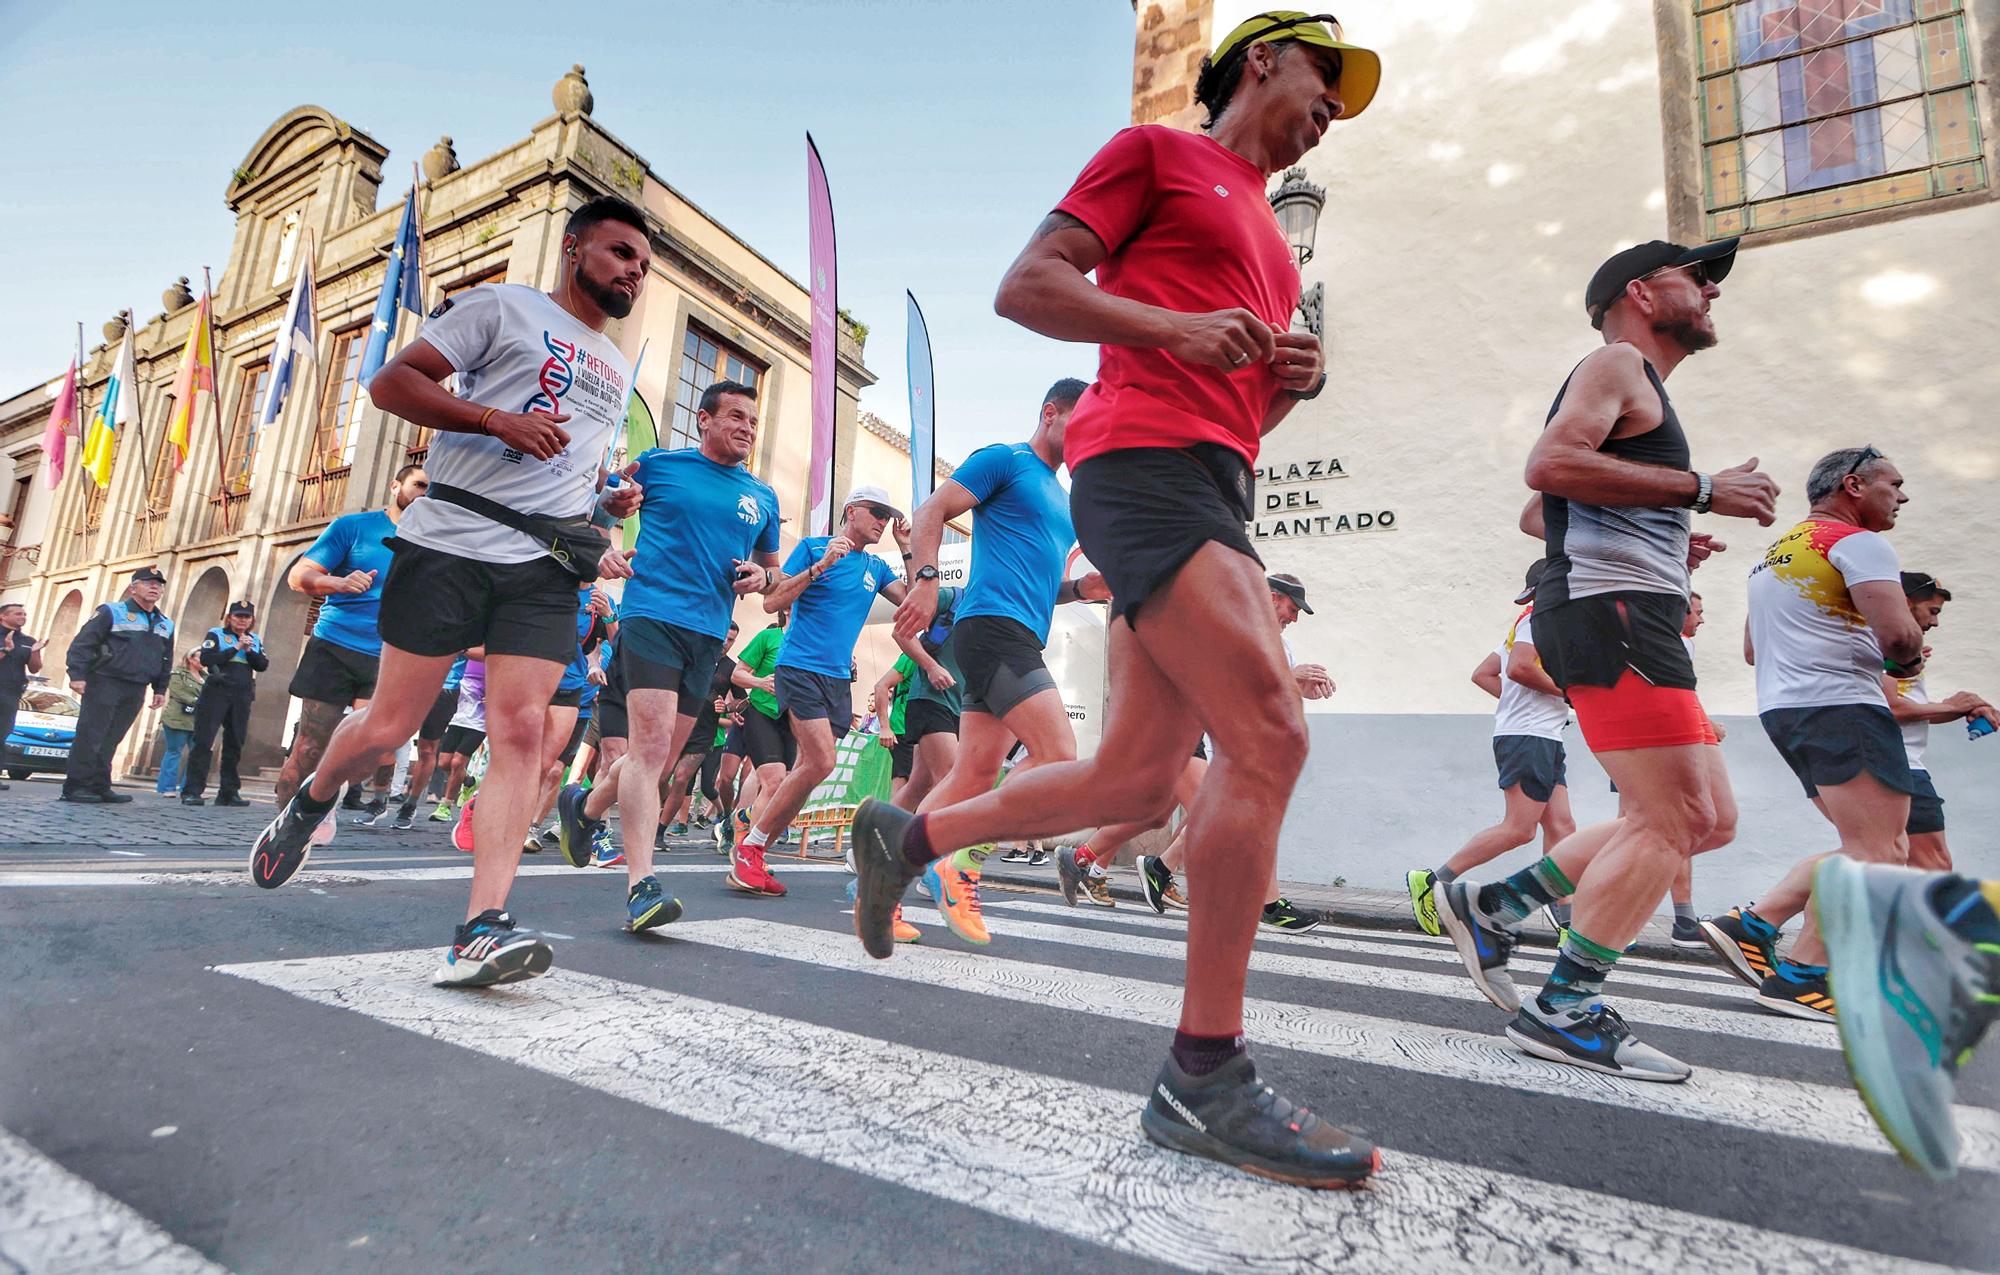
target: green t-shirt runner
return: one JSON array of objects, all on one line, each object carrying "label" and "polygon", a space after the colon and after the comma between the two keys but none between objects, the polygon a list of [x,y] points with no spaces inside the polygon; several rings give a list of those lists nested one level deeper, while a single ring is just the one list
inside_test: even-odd
[{"label": "green t-shirt runner", "polygon": [[[956,717],[962,713],[962,676],[953,651],[953,645],[948,635],[941,647],[932,650],[933,658],[951,674],[955,682],[949,689],[937,690],[921,670],[916,670],[905,680],[909,688],[908,699],[936,702]],[[955,587],[939,588],[937,611],[930,633],[935,633],[941,628],[949,630],[955,620],[955,612],[962,590]],[[900,735],[902,729],[899,723],[896,728]]]},{"label": "green t-shirt runner", "polygon": [[905,730],[905,707],[913,689],[915,680],[922,677],[914,660],[908,654],[900,654],[892,668],[899,676],[899,680],[893,692],[887,720],[891,732],[900,738]]},{"label": "green t-shirt runner", "polygon": [[[758,678],[767,678],[771,676],[781,652],[785,634],[783,629],[774,624],[755,635],[738,656],[738,662]],[[781,711],[774,694],[761,688],[753,687],[748,690],[748,702],[754,709],[775,720],[779,718]]]}]

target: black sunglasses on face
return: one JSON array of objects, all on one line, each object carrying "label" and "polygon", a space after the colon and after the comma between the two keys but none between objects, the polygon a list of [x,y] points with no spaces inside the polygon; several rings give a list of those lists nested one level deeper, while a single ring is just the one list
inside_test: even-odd
[{"label": "black sunglasses on face", "polygon": [[884,506],[877,504],[868,503],[860,506],[867,512],[876,518],[887,521],[895,516],[894,511]]},{"label": "black sunglasses on face", "polygon": [[1695,262],[1682,265],[1665,266],[1641,276],[1639,281],[1646,281],[1666,272],[1682,269],[1687,270],[1690,278],[1698,288],[1705,288],[1710,282],[1704,262]]}]

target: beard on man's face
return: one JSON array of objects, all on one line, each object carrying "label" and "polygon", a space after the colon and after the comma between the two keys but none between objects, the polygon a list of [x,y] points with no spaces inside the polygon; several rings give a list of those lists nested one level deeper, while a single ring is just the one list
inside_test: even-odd
[{"label": "beard on man's face", "polygon": [[1684,310],[1664,317],[1654,323],[1654,330],[1676,344],[1688,354],[1715,346],[1719,338],[1712,326],[1705,327],[1702,323],[1703,315],[1700,310]]},{"label": "beard on man's face", "polygon": [[627,295],[610,285],[592,278],[584,267],[579,263],[576,278],[579,286],[598,308],[611,318],[621,319],[629,315],[637,299]]}]

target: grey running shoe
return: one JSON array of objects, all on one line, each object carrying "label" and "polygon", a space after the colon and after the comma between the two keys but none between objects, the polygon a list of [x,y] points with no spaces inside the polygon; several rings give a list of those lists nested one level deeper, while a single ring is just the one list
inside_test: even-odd
[{"label": "grey running shoe", "polygon": [[2000,1013],[2000,944],[1972,942],[1953,930],[1930,902],[1930,890],[1946,877],[1829,855],[1815,871],[1812,901],[1829,954],[1831,986],[1839,998],[1838,1028],[1850,1074],[1879,1126],[1907,1163],[1936,1180],[1956,1172],[1959,1148],[1952,1112],[1956,1075]]},{"label": "grey running shoe", "polygon": [[909,884],[922,875],[922,870],[911,865],[903,854],[904,835],[916,816],[870,797],[860,804],[852,823],[856,885],[854,916],[855,931],[866,953],[877,959],[887,959],[894,951],[893,927],[896,911]]},{"label": "grey running shoe", "polygon": [[1517,1047],[1534,1056],[1608,1074],[1649,1082],[1678,1083],[1689,1079],[1691,1067],[1635,1039],[1619,1014],[1601,1003],[1575,1009],[1551,1011],[1544,1008],[1536,997],[1521,1006],[1504,1033]]},{"label": "grey running shoe", "polygon": [[1140,855],[1136,862],[1142,896],[1149,907],[1156,913],[1163,914],[1167,908],[1167,894],[1174,889],[1174,874],[1159,857]]},{"label": "grey running shoe", "polygon": [[1460,879],[1435,887],[1434,896],[1439,901],[1438,916],[1446,935],[1450,937],[1475,985],[1494,1005],[1511,1012],[1521,1010],[1521,1000],[1506,967],[1516,942],[1516,933],[1492,923],[1478,912],[1475,903],[1476,883]]},{"label": "grey running shoe", "polygon": [[1676,917],[1671,924],[1670,939],[1672,944],[1679,947],[1698,949],[1705,949],[1708,945],[1698,920]]},{"label": "grey running shoe", "polygon": [[1078,862],[1076,847],[1063,847],[1057,852],[1056,859],[1058,871],[1059,889],[1066,904],[1072,907],[1076,905],[1078,892],[1087,874],[1086,868]]},{"label": "grey running shoe", "polygon": [[415,806],[405,806],[398,809],[391,826],[397,830],[413,830],[415,815]]},{"label": "grey running shoe", "polygon": [[1380,1168],[1380,1152],[1374,1145],[1282,1097],[1258,1078],[1254,1062],[1245,1053],[1207,1076],[1189,1076],[1169,1057],[1159,1074],[1141,1118],[1142,1128],[1152,1141],[1167,1148],[1215,1160],[1255,1174],[1291,1184],[1324,1189],[1360,1186]]}]

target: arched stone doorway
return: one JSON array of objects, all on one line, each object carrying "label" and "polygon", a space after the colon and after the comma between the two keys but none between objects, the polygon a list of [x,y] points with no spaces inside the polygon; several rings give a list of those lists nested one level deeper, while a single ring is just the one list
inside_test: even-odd
[{"label": "arched stone doorway", "polygon": [[66,662],[68,648],[82,624],[83,595],[79,589],[71,589],[61,600],[46,631],[49,643],[45,651],[43,674],[51,684],[67,687]]},{"label": "arched stone doorway", "polygon": [[227,573],[221,566],[212,566],[202,573],[188,594],[176,618],[176,660],[183,658],[187,652],[199,644],[209,629],[221,623],[230,598],[230,587]]},{"label": "arched stone doorway", "polygon": [[243,764],[244,772],[278,768],[284,762],[289,701],[288,687],[299,660],[312,618],[311,600],[284,583],[298,557],[294,556],[274,576],[273,595],[260,609],[258,625],[271,665],[259,679],[258,694],[253,705]]}]

